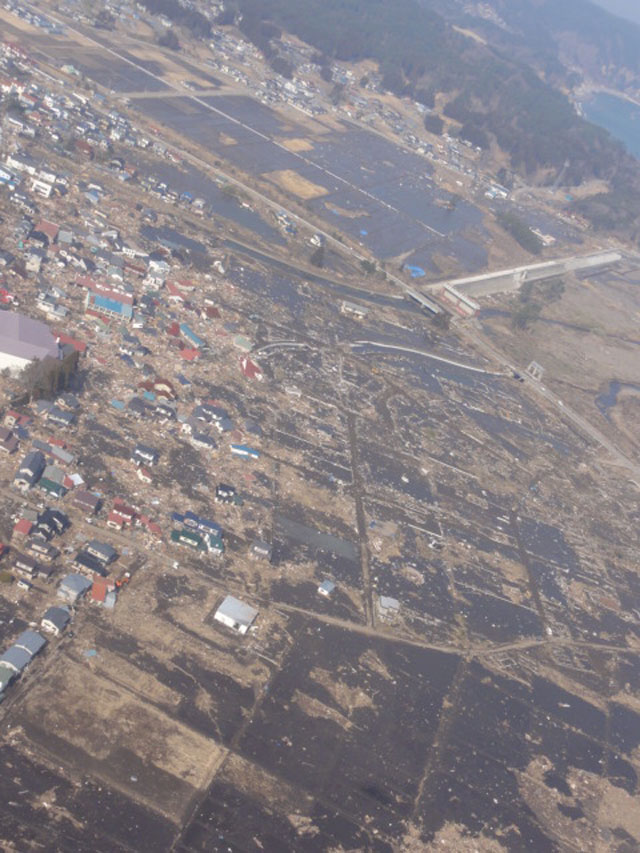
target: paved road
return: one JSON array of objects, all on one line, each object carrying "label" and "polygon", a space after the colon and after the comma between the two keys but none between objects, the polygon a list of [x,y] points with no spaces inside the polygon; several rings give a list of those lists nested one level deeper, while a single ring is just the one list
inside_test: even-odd
[{"label": "paved road", "polygon": [[579,429],[582,433],[607,452],[615,463],[628,470],[634,477],[633,481],[640,489],[640,465],[625,454],[606,436],[589,421],[565,403],[542,383],[528,376],[522,367],[510,364],[508,357],[490,343],[476,330],[468,326],[458,328],[460,336],[473,342],[477,348],[490,358],[504,364],[509,371],[519,372],[525,380],[527,387],[535,393],[551,403],[559,414]]},{"label": "paved road", "polygon": [[462,369],[481,374],[495,376],[501,376],[508,375],[503,372],[495,372],[436,355],[430,352],[414,348],[374,341],[366,340],[361,340],[349,343],[350,348],[358,346],[369,345],[384,349],[420,355],[426,358],[450,365]]}]

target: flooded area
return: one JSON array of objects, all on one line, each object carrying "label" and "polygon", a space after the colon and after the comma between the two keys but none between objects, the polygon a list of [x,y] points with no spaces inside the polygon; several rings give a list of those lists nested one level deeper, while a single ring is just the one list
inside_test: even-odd
[{"label": "flooded area", "polygon": [[[308,133],[288,124],[267,107],[256,107],[251,116],[251,126],[246,123],[250,101],[242,97],[213,96],[202,99],[201,103],[189,97],[171,97],[163,99],[139,99],[136,104],[152,119],[181,132],[243,169],[250,167],[256,176],[290,169],[322,189],[321,197],[310,201],[310,208],[330,224],[331,216],[338,217],[340,227],[381,258],[390,258],[410,251],[413,263],[438,271],[430,259],[433,253],[454,257],[462,269],[473,272],[486,265],[486,251],[482,246],[481,212],[470,204],[461,203],[452,211],[445,210],[437,203],[439,196],[429,176],[430,166],[425,159],[401,149],[373,134],[347,125],[329,141],[315,141],[312,152],[305,156],[289,151],[271,136],[294,136]],[[478,234],[472,241],[462,236],[470,229]],[[358,212],[358,216],[343,216],[337,209]],[[233,140],[233,144],[220,144],[220,138]]]}]

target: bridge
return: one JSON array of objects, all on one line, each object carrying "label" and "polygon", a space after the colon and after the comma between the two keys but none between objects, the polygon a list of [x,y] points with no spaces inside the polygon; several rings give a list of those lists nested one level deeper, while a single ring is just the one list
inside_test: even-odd
[{"label": "bridge", "polygon": [[575,256],[532,264],[461,278],[440,281],[425,286],[424,290],[432,293],[440,290],[447,286],[468,297],[479,297],[517,290],[526,281],[540,281],[570,272],[576,272],[608,266],[622,260],[622,253],[615,251],[604,251],[584,256]]}]

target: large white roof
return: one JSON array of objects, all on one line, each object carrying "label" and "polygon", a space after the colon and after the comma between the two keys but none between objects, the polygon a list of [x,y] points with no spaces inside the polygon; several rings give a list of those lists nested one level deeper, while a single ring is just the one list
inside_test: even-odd
[{"label": "large white roof", "polygon": [[56,339],[46,324],[16,312],[0,311],[0,352],[18,358],[30,360],[37,359],[41,360],[47,357],[59,358],[61,351]]}]

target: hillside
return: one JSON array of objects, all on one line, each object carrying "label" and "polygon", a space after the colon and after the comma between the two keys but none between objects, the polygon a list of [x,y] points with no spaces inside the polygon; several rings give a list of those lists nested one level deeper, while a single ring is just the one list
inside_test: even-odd
[{"label": "hillside", "polygon": [[516,61],[526,62],[554,84],[570,87],[580,82],[588,81],[632,94],[640,94],[640,26],[615,16],[589,0],[523,0],[517,4],[509,0],[489,0],[481,3],[462,0],[420,0],[423,7],[436,11],[450,22],[475,32],[503,54]]},{"label": "hillside", "polygon": [[[541,77],[537,69],[524,62],[516,49],[509,52],[471,39],[454,29],[453,20],[460,12],[459,23],[467,21],[466,6],[457,0],[423,0],[422,6],[415,0],[235,0],[236,20],[247,37],[273,57],[281,32],[285,29],[316,48],[325,58],[349,61],[376,59],[383,76],[383,87],[399,95],[426,96],[437,92],[446,94],[445,114],[463,124],[461,135],[485,147],[495,142],[510,158],[512,168],[531,183],[552,184],[566,161],[565,184],[574,186],[593,178],[607,180],[613,192],[582,203],[579,210],[599,228],[631,230],[635,223],[636,187],[640,192],[640,167],[609,134],[580,118],[565,95]],[[521,2],[516,10],[509,10],[507,0],[492,0],[493,7],[501,9],[527,33],[534,3]],[[556,47],[547,49],[547,76],[565,80],[567,71],[559,59]],[[586,0],[562,0],[558,21],[568,20],[573,7],[584,8]],[[533,52],[545,39],[543,23],[523,40]],[[536,5],[541,23],[550,18],[552,3],[542,0]],[[619,20],[594,7],[608,22]],[[440,12],[440,6],[449,6],[448,21]],[[485,29],[501,30],[495,23],[487,22]],[[227,7],[227,19],[233,15],[233,7]]]}]

